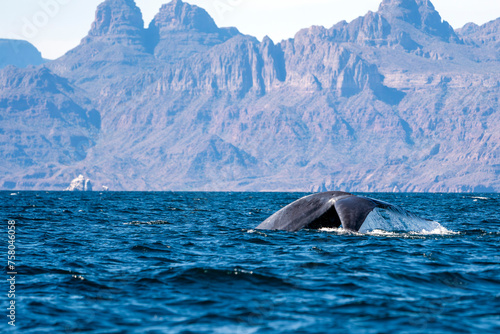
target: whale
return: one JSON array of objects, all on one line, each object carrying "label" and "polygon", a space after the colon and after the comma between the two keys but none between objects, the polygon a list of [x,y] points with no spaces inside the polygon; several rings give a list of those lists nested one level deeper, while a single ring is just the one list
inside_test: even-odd
[{"label": "whale", "polygon": [[306,196],[286,206],[272,215],[255,228],[261,230],[279,230],[292,232],[305,229],[337,228],[341,227],[346,230],[358,232],[368,216],[375,208],[379,208],[397,211],[401,209],[394,205],[368,197],[354,195],[350,193],[337,191],[330,191]]}]

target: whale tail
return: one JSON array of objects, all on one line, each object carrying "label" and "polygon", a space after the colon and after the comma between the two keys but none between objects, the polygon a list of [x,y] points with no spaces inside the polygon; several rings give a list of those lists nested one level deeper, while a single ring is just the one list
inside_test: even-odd
[{"label": "whale tail", "polygon": [[341,192],[325,192],[304,197],[288,205],[271,216],[258,226],[257,229],[296,231],[305,228],[311,229],[330,228],[337,228],[341,226],[345,229],[354,231],[358,231],[361,227],[370,213],[376,208],[394,208],[391,204],[366,197],[356,196],[349,193]]}]

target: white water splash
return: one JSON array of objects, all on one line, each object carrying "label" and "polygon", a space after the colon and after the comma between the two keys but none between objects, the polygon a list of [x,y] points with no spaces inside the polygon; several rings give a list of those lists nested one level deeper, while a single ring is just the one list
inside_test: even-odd
[{"label": "white water splash", "polygon": [[337,228],[322,228],[318,231],[339,234],[351,234],[368,235],[386,237],[413,237],[425,235],[446,235],[459,234],[458,232],[450,231],[436,221],[428,220],[421,218],[395,206],[388,208],[376,208],[369,214],[364,223],[358,232],[346,230],[341,227]]},{"label": "white water splash", "polygon": [[323,232],[333,233],[342,235],[349,234],[358,234],[360,233],[344,229],[341,227],[337,228],[322,228],[318,229],[318,231]]},{"label": "white water splash", "polygon": [[249,229],[251,230],[241,230],[243,231],[250,234],[255,234],[253,233],[257,234],[267,237],[267,233],[266,235],[265,233],[254,229]]},{"label": "white water splash", "polygon": [[479,196],[473,196],[469,198],[475,199],[473,200],[476,201],[479,199],[480,200],[490,200],[491,198]]},{"label": "white water splash", "polygon": [[461,233],[459,232],[452,231],[442,227],[437,229],[430,231],[423,230],[419,232],[404,232],[400,231],[396,232],[390,232],[382,230],[376,230],[378,229],[372,231],[366,232],[366,235],[381,237],[408,238],[426,238],[426,236],[438,235],[442,236],[447,235],[456,235]]},{"label": "white water splash", "polygon": [[450,234],[455,234],[455,232],[448,230],[436,221],[428,220],[419,217],[397,207],[393,207],[389,208],[375,208],[368,216],[359,231],[361,233],[390,236],[386,233],[394,233],[399,235],[399,232],[414,234],[432,235],[437,234],[441,235]]}]

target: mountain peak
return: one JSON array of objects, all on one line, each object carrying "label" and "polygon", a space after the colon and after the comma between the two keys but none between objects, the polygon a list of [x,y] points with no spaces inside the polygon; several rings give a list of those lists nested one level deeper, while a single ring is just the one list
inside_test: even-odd
[{"label": "mountain peak", "polygon": [[174,0],[169,3],[162,6],[159,12],[152,21],[149,26],[146,37],[147,51],[153,53],[157,58],[170,63],[174,63],[192,55],[205,52],[214,46],[223,43],[239,33],[235,28],[227,28],[219,29],[210,15],[203,9],[197,6],[186,3],[180,0]]},{"label": "mountain peak", "polygon": [[20,68],[26,67],[29,65],[39,65],[45,62],[41,54],[35,46],[28,42],[20,40],[0,39],[0,69],[1,69],[9,65],[13,65]]},{"label": "mountain peak", "polygon": [[427,33],[438,37],[445,41],[459,41],[459,39],[448,22],[443,21],[441,17],[430,0],[383,0],[379,8],[379,13],[389,19],[398,19],[406,22],[412,25],[418,29]]},{"label": "mountain peak", "polygon": [[215,33],[219,31],[217,26],[211,16],[203,9],[197,6],[186,3],[180,0],[174,0],[167,4],[163,5],[151,24],[157,26],[161,31],[192,30],[207,33]]},{"label": "mountain peak", "polygon": [[118,43],[128,45],[140,45],[142,42],[144,27],[144,23],[140,9],[136,5],[134,0],[106,0],[98,6],[96,13],[96,17],[94,21],[87,37],[84,41],[88,41],[98,39],[111,40]]},{"label": "mountain peak", "polygon": [[406,22],[410,23],[420,28],[421,22],[421,17],[419,12],[419,8],[415,0],[383,0],[379,8],[379,12],[384,15],[384,16],[402,20]]}]

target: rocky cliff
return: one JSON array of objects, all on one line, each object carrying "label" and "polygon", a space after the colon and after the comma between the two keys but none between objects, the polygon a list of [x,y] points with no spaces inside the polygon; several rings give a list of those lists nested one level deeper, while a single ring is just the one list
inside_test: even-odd
[{"label": "rocky cliff", "polygon": [[[27,72],[11,68],[0,71],[2,129],[9,127],[9,135],[0,141],[7,158],[1,167],[3,188],[34,189],[63,189],[80,173],[92,179],[97,188],[105,184],[115,190],[250,190],[445,191],[500,191],[500,121],[498,99],[500,91],[500,65],[498,55],[498,20],[481,27],[469,25],[455,32],[428,0],[384,0],[378,12],[370,13],[351,22],[340,22],[329,28],[315,26],[299,31],[294,38],[277,43],[266,37],[261,41],[230,28],[219,28],[204,9],[176,0],[164,5],[146,29],[140,11],[132,0],[106,0],[99,7],[89,34],[80,45],[59,59]],[[21,159],[17,147],[23,147],[26,156],[37,156],[36,162]],[[34,79],[37,75],[48,78],[45,85]],[[72,141],[70,133],[78,133],[79,141]],[[19,128],[26,134],[14,137]],[[51,116],[58,109],[60,118]]]}]

